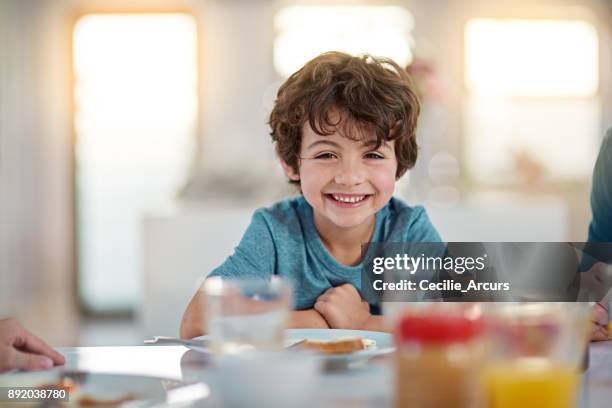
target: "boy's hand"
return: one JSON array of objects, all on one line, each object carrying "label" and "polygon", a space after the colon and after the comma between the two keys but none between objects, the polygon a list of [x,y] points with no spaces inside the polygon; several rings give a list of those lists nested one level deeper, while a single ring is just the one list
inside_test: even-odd
[{"label": "boy's hand", "polygon": [[65,361],[64,357],[40,339],[23,328],[13,319],[0,320],[0,372],[13,369],[26,370],[42,370],[51,368],[54,365],[63,365]]},{"label": "boy's hand", "polygon": [[591,340],[592,341],[600,341],[609,340],[610,336],[608,325],[610,321],[609,314],[608,310],[603,306],[599,303],[596,303],[593,310]]},{"label": "boy's hand", "polygon": [[350,284],[343,284],[343,285],[328,289],[317,300],[314,307],[325,319],[331,328],[344,329],[360,329],[364,327],[369,320],[371,316],[368,303],[362,300],[360,295],[356,288]]}]

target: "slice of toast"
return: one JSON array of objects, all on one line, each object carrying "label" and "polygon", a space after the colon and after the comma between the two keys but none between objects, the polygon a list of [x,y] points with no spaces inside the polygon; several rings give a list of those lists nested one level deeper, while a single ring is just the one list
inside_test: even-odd
[{"label": "slice of toast", "polygon": [[327,354],[344,354],[364,350],[365,346],[363,339],[360,337],[342,337],[337,339],[327,340],[307,340],[299,346],[300,348],[307,349]]}]

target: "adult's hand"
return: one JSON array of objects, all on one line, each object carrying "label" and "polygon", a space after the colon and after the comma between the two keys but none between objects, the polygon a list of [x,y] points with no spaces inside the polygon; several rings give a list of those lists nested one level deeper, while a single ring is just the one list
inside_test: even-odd
[{"label": "adult's hand", "polygon": [[65,362],[65,358],[43,341],[23,328],[13,319],[0,320],[0,372],[13,369],[26,370],[43,370],[48,369],[55,365],[63,365]]},{"label": "adult's hand", "polygon": [[608,265],[605,263],[597,262],[588,270],[580,273],[580,288],[578,296],[578,300],[584,302],[600,301],[605,298],[612,287],[612,265]]},{"label": "adult's hand", "polygon": [[610,318],[608,309],[600,303],[596,303],[594,307],[592,320],[592,324],[591,341],[600,341],[609,340],[610,336],[609,329]]}]

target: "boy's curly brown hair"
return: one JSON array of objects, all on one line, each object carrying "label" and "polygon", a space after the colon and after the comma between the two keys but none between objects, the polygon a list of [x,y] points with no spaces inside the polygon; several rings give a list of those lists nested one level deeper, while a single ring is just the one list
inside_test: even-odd
[{"label": "boy's curly brown hair", "polygon": [[[392,60],[365,55],[357,57],[339,52],[327,52],[306,63],[302,68],[290,76],[280,88],[268,123],[271,128],[271,136],[280,159],[288,165],[298,174],[303,125],[307,120],[313,131],[322,136],[333,134],[337,129],[343,136],[362,141],[367,133],[375,132],[377,148],[387,141],[395,141],[395,152],[398,164],[396,178],[400,177],[415,164],[418,150],[415,133],[420,109],[418,97],[408,74]],[[332,121],[329,114],[334,110],[341,112],[340,119]]]}]

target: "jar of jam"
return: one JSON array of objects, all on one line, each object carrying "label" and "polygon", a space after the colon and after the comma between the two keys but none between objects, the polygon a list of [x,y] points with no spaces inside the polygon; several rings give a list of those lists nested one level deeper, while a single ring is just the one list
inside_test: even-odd
[{"label": "jar of jam", "polygon": [[470,319],[466,317],[440,314],[427,314],[400,317],[395,335],[397,348],[395,361],[396,367],[395,399],[397,408],[449,408],[480,407],[484,406],[481,374],[484,363],[484,344],[483,339],[484,325],[481,319]]}]

